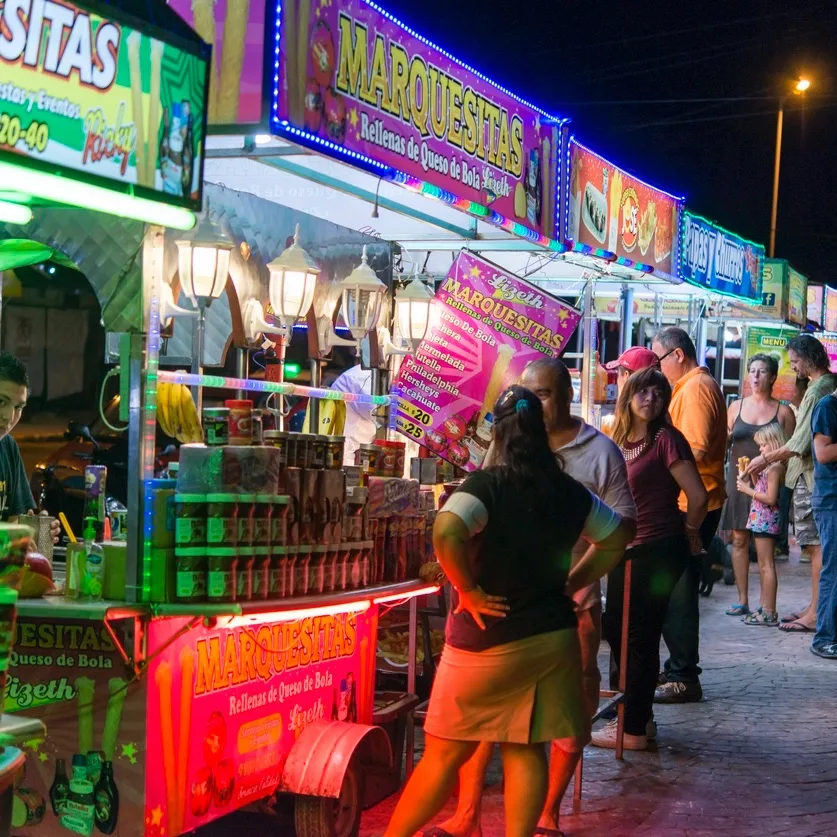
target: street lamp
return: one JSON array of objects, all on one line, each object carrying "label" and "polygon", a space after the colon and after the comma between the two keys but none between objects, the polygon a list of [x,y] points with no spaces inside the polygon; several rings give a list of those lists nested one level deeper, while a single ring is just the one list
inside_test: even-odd
[{"label": "street lamp", "polygon": [[[777,120],[777,125],[772,202],[768,257],[773,258],[775,254],[775,245],[777,222],[779,182],[785,97],[780,98]],[[803,95],[811,86],[811,81],[806,78],[799,78],[793,88],[794,95]]]}]

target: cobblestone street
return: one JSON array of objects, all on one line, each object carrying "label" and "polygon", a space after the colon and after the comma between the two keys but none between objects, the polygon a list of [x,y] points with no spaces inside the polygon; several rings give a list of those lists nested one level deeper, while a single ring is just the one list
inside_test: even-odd
[{"label": "cobblestone street", "polygon": [[[817,658],[809,650],[811,634],[785,634],[775,629],[750,627],[723,613],[737,598],[734,588],[719,584],[710,598],[700,600],[704,700],[697,704],[655,707],[659,733],[657,747],[646,752],[626,752],[624,762],[616,762],[612,752],[588,747],[585,754],[584,796],[579,809],[573,812],[570,787],[561,824],[568,837],[647,835],[654,837],[716,837],[837,835],[837,664]],[[804,607],[810,587],[810,566],[798,563],[798,549],[788,563],[778,563],[780,614]],[[493,837],[503,834],[502,795],[498,786],[499,762],[495,760],[484,802],[483,835]],[[361,837],[381,834],[397,798],[393,797],[364,815]],[[757,570],[751,564],[751,601],[758,601]],[[600,667],[606,671],[606,655],[601,655]]]}]

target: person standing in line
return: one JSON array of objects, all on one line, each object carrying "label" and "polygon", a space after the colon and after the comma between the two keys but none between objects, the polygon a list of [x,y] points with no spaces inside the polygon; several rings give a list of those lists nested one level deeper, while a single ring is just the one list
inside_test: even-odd
[{"label": "person standing in line", "polygon": [[728,412],[728,427],[730,443],[730,454],[727,469],[727,497],[720,524],[720,529],[732,532],[732,560],[739,601],[727,608],[726,615],[743,617],[749,614],[749,558],[751,534],[748,524],[750,514],[752,485],[748,483],[743,491],[736,486],[739,479],[738,462],[745,457],[750,461],[759,455],[759,447],[754,434],[777,420],[788,438],[794,431],[795,421],[792,411],[772,396],[772,390],[778,375],[778,361],[768,354],[755,354],[750,358],[747,369],[752,395],[731,403]]},{"label": "person standing in line", "polygon": [[781,620],[780,630],[793,633],[813,632],[816,626],[819,583],[822,566],[822,549],[812,506],[812,491],[814,487],[814,463],[812,455],[812,419],[814,408],[822,398],[833,393],[837,385],[837,375],[830,373],[830,362],[824,346],[810,334],[800,334],[789,341],[787,348],[791,367],[798,378],[808,379],[809,383],[797,415],[796,429],[787,444],[778,449],[751,461],[747,471],[751,475],[757,475],[768,465],[778,462],[788,462],[785,485],[793,490],[794,529],[797,542],[802,549],[803,555],[812,565],[812,599],[802,611],[790,614]]},{"label": "person standing in line", "polygon": [[[672,387],[672,397],[669,410],[672,425],[681,432],[690,445],[704,486],[708,494],[708,510],[698,532],[704,550],[708,549],[717,529],[725,497],[724,470],[727,428],[727,411],[722,391],[707,368],[698,365],[696,347],[686,331],[674,326],[661,329],[652,341],[652,348],[660,362],[660,368]],[[701,577],[701,558],[692,556],[670,598],[663,634],[669,653],[661,678],[665,680],[656,690],[655,701],[661,703],[683,703],[700,701],[702,697],[699,661],[699,592]],[[679,506],[682,513],[688,508],[685,494],[681,493]]]},{"label": "person standing in line", "polygon": [[[776,561],[789,561],[789,549],[788,536],[793,492],[783,482],[780,493],[780,534],[778,539]],[[788,405],[793,414],[795,427],[798,411],[809,382],[805,379],[796,378],[794,395]]]},{"label": "person standing in line", "polygon": [[[625,384],[617,404],[613,438],[625,458],[630,486],[637,508],[636,535],[623,560],[608,576],[607,608],[604,617],[604,629],[617,669],[626,665],[624,747],[630,750],[646,750],[660,659],[660,640],[670,596],[686,568],[690,555],[700,554],[702,547],[698,532],[706,512],[707,494],[695,465],[693,454],[685,437],[669,423],[668,411],[672,390],[663,374],[653,367],[631,375]],[[627,561],[632,568],[627,659],[621,659],[623,602]],[[617,743],[618,721],[614,719],[592,736],[592,745],[614,749]],[[681,491],[687,496],[686,519],[677,510]],[[613,689],[618,681],[618,671],[611,674]]]},{"label": "person standing in line", "polygon": [[[617,394],[621,393],[625,383],[632,374],[652,366],[659,367],[658,357],[649,349],[639,346],[628,348],[617,360],[606,363],[605,368],[609,371],[617,371]],[[601,431],[605,434],[612,437],[615,419],[614,415],[602,416]]]},{"label": "person standing in line", "polygon": [[811,422],[813,437],[814,461],[814,488],[812,498],[812,507],[822,546],[822,569],[820,575],[816,616],[816,630],[811,647],[812,653],[825,659],[837,660],[837,397],[833,393],[821,399],[814,409]]},{"label": "person standing in line", "polygon": [[[566,365],[558,359],[542,359],[529,364],[519,383],[533,392],[541,402],[550,448],[562,462],[564,473],[576,480],[620,515],[630,538],[634,535],[636,510],[629,486],[625,462],[617,446],[603,434],[571,414],[572,381]],[[481,799],[485,775],[493,752],[493,743],[483,743],[460,771],[457,810],[451,818],[424,833],[428,837],[467,837],[480,829]],[[589,718],[598,708],[600,680],[597,657],[601,641],[601,584],[597,581],[576,592],[573,597],[578,624],[583,680]],[[547,799],[535,833],[548,835],[559,830],[560,805],[576,767],[581,750],[571,751],[555,743],[551,751]],[[583,537],[573,548],[573,563],[579,562],[590,545]],[[493,459],[493,450],[486,463]]]}]

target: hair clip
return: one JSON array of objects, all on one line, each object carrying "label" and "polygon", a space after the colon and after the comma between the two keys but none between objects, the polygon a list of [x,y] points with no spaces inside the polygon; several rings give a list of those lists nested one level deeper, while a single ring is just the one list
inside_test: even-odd
[{"label": "hair clip", "polygon": [[529,404],[527,400],[523,398],[521,398],[516,401],[515,408],[516,412],[528,411],[529,407]]}]

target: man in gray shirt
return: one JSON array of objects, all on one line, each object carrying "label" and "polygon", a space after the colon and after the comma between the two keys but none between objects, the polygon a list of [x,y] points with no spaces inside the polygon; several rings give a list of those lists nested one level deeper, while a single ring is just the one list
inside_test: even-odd
[{"label": "man in gray shirt", "polygon": [[[580,419],[571,416],[572,384],[568,368],[558,359],[542,359],[529,364],[519,383],[535,393],[542,402],[551,449],[562,460],[564,471],[583,485],[620,515],[624,523],[635,523],[636,509],[629,487],[625,463],[619,448],[606,436]],[[451,819],[424,834],[438,837],[468,837],[479,829],[483,783],[494,746],[486,742],[481,744],[472,758],[461,770],[457,811]],[[600,678],[597,657],[601,639],[601,589],[598,582],[575,595],[585,692],[591,718],[598,705]],[[550,763],[548,795],[536,834],[553,835],[559,828],[560,805],[582,753],[564,751],[557,742],[553,742]],[[586,551],[589,544],[581,539],[573,551],[574,564]]]}]

